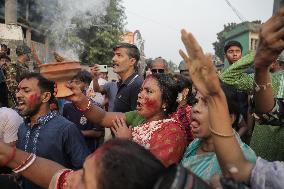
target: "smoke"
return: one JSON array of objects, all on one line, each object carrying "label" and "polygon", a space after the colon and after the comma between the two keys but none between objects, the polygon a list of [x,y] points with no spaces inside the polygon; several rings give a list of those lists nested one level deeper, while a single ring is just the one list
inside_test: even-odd
[{"label": "smoke", "polygon": [[[89,28],[92,24],[100,22],[100,18],[106,14],[106,9],[109,4],[109,0],[40,0],[38,4],[41,8],[42,16],[42,23],[47,30],[46,34],[50,40],[51,43],[54,50],[68,59],[73,60],[79,60],[79,53],[83,51],[83,43],[77,35],[79,27],[82,28]],[[49,60],[51,59],[49,56]]]}]

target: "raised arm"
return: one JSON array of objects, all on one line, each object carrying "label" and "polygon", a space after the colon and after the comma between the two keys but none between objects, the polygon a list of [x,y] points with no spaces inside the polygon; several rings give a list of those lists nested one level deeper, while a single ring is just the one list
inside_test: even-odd
[{"label": "raised arm", "polygon": [[[47,188],[48,188],[50,182],[54,174],[58,171],[64,168],[60,165],[52,161],[43,158],[37,157],[36,157],[35,161],[28,168],[21,172],[19,173],[22,175],[33,182],[42,187]],[[20,165],[30,156],[30,154],[13,148],[4,143],[0,142],[0,165],[6,164],[8,162],[7,166],[13,169],[17,168]]]},{"label": "raised arm", "polygon": [[271,77],[269,72],[270,66],[273,62],[275,62],[277,58],[281,52],[284,48],[284,40],[283,42],[284,34],[283,28],[284,24],[283,20],[284,18],[284,9],[282,9],[272,17],[266,22],[262,26],[259,36],[259,42],[255,57],[255,86],[254,84],[255,90],[255,104],[257,113],[266,113],[272,110],[275,103],[273,95],[272,84]]},{"label": "raised arm", "polygon": [[236,62],[229,67],[222,73],[221,72],[220,78],[223,82],[239,90],[244,91],[250,93],[252,93],[253,89],[253,74],[249,74],[245,72],[246,69],[253,65],[254,52],[250,52],[250,53],[246,55]]},{"label": "raised arm", "polygon": [[98,82],[99,69],[97,64],[96,64],[91,68],[91,72],[93,76],[93,81],[92,79],[93,86],[92,86],[94,91],[97,92],[103,93],[105,92],[103,87],[100,86]]},{"label": "raised arm", "polygon": [[85,96],[77,86],[71,83],[71,84],[66,85],[73,91],[74,94],[66,98],[68,100],[72,102],[76,106],[78,110],[82,111],[88,120],[94,123],[96,123],[103,127],[112,127],[113,125],[112,120],[116,120],[116,117],[122,117],[125,121],[126,119],[125,115],[124,113],[116,112],[107,112],[101,108],[92,104],[90,100]]},{"label": "raised arm", "polygon": [[181,37],[187,51],[187,56],[182,50],[180,53],[184,60],[187,64],[189,68],[190,75],[194,85],[197,89],[205,98],[209,109],[210,129],[212,134],[215,150],[219,163],[224,175],[230,174],[230,170],[231,166],[233,166],[240,170],[237,174],[234,175],[236,179],[248,181],[253,165],[248,162],[245,158],[236,139],[232,128],[227,104],[225,95],[220,85],[219,79],[217,74],[216,69],[211,60],[211,56],[204,54],[200,46],[191,33],[189,33],[182,29]]}]

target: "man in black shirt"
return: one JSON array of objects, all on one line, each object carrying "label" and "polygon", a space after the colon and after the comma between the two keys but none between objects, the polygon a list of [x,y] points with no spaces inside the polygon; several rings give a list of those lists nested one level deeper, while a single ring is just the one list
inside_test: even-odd
[{"label": "man in black shirt", "polygon": [[[114,102],[114,106],[112,110],[114,112],[126,112],[131,111],[136,109],[136,103],[138,96],[139,91],[143,82],[142,77],[138,75],[137,70],[137,65],[140,58],[140,54],[138,49],[135,45],[127,43],[120,43],[113,48],[114,54],[112,60],[113,68],[113,72],[118,74],[121,80],[117,84],[117,93]],[[107,92],[103,86],[99,86],[98,82],[98,78],[99,70],[97,65],[94,66],[91,70],[94,76],[93,79],[93,85],[94,91],[105,93]]]},{"label": "man in black shirt", "polygon": [[138,48],[134,45],[127,43],[120,43],[113,48],[114,52],[114,55],[112,59],[113,65],[113,71],[118,74],[121,79],[118,83],[118,90],[114,104],[114,112],[126,112],[131,111],[136,109],[136,105],[139,91],[143,82],[142,76],[141,78],[136,71],[138,62],[140,58],[140,54]]}]

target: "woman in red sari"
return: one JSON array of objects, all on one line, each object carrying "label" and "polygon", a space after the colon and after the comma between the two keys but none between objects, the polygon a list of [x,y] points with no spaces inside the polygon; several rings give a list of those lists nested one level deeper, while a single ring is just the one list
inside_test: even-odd
[{"label": "woman in red sari", "polygon": [[177,85],[175,80],[170,75],[164,74],[152,74],[145,79],[138,97],[136,111],[123,113],[115,112],[107,112],[98,107],[91,104],[88,98],[81,93],[79,89],[72,85],[69,86],[74,93],[73,95],[67,98],[69,100],[73,102],[78,109],[82,111],[89,121],[95,122],[104,127],[111,127],[115,135],[122,138],[129,138],[148,149],[166,166],[179,163],[187,144],[186,133],[185,129],[175,120],[168,116],[175,111],[177,107]]}]

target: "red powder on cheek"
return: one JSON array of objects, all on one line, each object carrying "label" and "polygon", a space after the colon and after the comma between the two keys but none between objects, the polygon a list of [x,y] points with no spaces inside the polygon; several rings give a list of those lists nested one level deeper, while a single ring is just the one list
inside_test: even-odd
[{"label": "red powder on cheek", "polygon": [[145,106],[150,109],[154,109],[158,108],[158,102],[153,100],[148,99],[150,98],[145,98]]},{"label": "red powder on cheek", "polygon": [[28,99],[28,101],[30,105],[31,106],[32,106],[38,103],[40,98],[41,97],[37,94],[32,94]]}]

